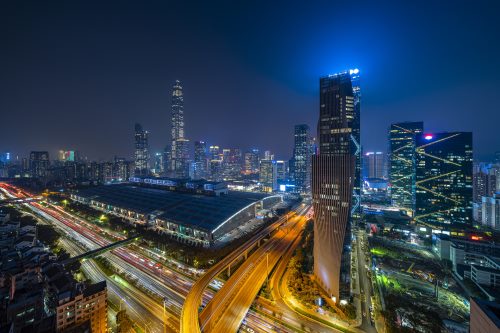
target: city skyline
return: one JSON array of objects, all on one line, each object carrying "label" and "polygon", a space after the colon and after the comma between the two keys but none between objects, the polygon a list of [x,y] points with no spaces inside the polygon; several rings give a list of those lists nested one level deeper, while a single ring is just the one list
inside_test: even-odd
[{"label": "city skyline", "polygon": [[[131,147],[121,144],[133,131],[133,123],[141,123],[151,134],[151,151],[160,152],[169,141],[168,110],[170,106],[170,86],[179,78],[186,89],[186,132],[191,141],[201,140],[223,146],[269,149],[284,158],[292,155],[294,125],[304,123],[313,128],[316,121],[318,77],[357,66],[362,73],[364,117],[362,121],[363,143],[365,151],[387,151],[384,135],[391,122],[424,121],[429,131],[471,131],[476,133],[476,159],[487,159],[499,145],[498,138],[488,136],[495,130],[494,122],[488,121],[499,109],[491,103],[500,83],[494,55],[499,53],[498,45],[490,42],[498,39],[498,29],[488,28],[494,20],[487,19],[495,9],[480,5],[469,11],[465,6],[456,6],[456,18],[441,17],[441,4],[430,6],[427,14],[404,5],[391,8],[341,8],[358,14],[348,19],[329,20],[324,26],[316,21],[304,20],[296,27],[291,24],[302,8],[291,6],[282,28],[271,29],[269,36],[264,34],[272,25],[272,18],[245,6],[227,8],[229,15],[221,17],[210,8],[203,8],[191,18],[183,4],[175,4],[178,17],[167,19],[160,14],[164,6],[144,8],[138,12],[125,4],[92,12],[92,6],[73,4],[63,8],[55,5],[35,9],[46,14],[35,17],[14,5],[2,12],[13,14],[1,21],[8,27],[1,35],[8,42],[5,53],[0,56],[3,64],[10,64],[0,81],[5,93],[0,105],[4,121],[11,123],[20,112],[26,115],[25,126],[32,136],[18,136],[10,126],[0,133],[0,150],[26,154],[31,150],[76,149],[95,160],[110,159],[113,155],[132,157]],[[311,33],[319,28],[342,29],[361,19],[374,26],[375,35],[357,29],[334,41],[345,46],[340,53],[320,43]],[[254,31],[240,25],[230,32],[221,31],[245,16],[247,10],[262,20],[262,27]],[[293,27],[304,29],[304,33],[281,39],[283,50],[274,54],[268,50],[283,36],[280,30]],[[399,18],[411,10],[415,18],[429,22],[429,26],[418,32],[413,30],[411,23],[400,22]],[[310,11],[319,17],[333,11],[334,6],[311,6]],[[104,14],[111,9],[124,18],[109,23]],[[82,22],[94,21],[100,33],[81,29]],[[122,30],[137,29],[135,37],[123,38]],[[307,51],[297,51],[292,47],[300,42],[309,46]],[[375,22],[368,14],[371,9],[383,19]],[[464,21],[478,23],[469,25],[466,35],[460,23]],[[135,41],[142,47],[141,52],[130,50]],[[270,17],[280,10],[272,5],[268,8]],[[53,16],[59,11],[74,23]],[[413,57],[417,50],[423,53],[422,60]],[[457,37],[441,26],[457,30]],[[265,135],[251,136],[256,128]],[[370,61],[358,54],[371,53]],[[255,57],[249,57],[244,51],[251,49]],[[472,108],[478,117],[467,117]],[[35,30],[46,35],[40,41]],[[220,19],[218,25],[213,22],[210,15]],[[463,47],[474,52],[457,52]],[[478,94],[485,96],[479,102],[475,98]],[[109,56],[100,58],[102,52],[109,52]],[[276,138],[272,144],[268,143],[271,135]],[[416,40],[415,45],[409,45],[408,40]],[[392,32],[397,25],[401,33]],[[196,46],[203,51],[197,56]],[[177,52],[169,52],[175,44]]]}]

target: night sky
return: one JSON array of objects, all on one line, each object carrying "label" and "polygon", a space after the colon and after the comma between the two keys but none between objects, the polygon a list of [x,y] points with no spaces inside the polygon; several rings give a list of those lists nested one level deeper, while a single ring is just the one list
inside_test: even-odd
[{"label": "night sky", "polygon": [[22,155],[31,150],[75,149],[92,159],[108,160],[115,156],[133,157],[133,124],[138,121],[151,132],[150,139],[153,154],[169,143],[171,87],[176,78],[182,81],[185,93],[186,137],[193,141],[202,140],[225,147],[258,148],[275,152],[278,158],[288,159],[292,153],[293,124],[309,123],[315,135],[318,112],[318,85],[320,76],[356,67],[361,70],[362,112],[362,140],[365,150],[386,150],[387,128],[392,121],[423,120],[427,131],[473,131],[476,157],[484,159],[500,148],[500,35],[499,2],[461,1],[399,1],[392,3],[352,1],[261,1],[202,1],[198,3],[186,1],[39,1],[3,1],[0,8],[0,150]]}]

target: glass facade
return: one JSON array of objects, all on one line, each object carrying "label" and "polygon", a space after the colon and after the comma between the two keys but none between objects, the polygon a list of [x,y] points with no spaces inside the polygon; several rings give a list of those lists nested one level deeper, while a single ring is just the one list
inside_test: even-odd
[{"label": "glass facade", "polygon": [[472,224],[472,173],[473,165],[472,132],[452,132],[450,133],[422,134],[416,135],[416,214],[414,219],[418,222],[438,226],[442,226],[453,223]]},{"label": "glass facade", "polygon": [[393,124],[389,127],[389,161],[390,165],[389,176],[392,205],[406,210],[409,215],[413,215],[415,210],[415,202],[416,198],[415,185],[416,170],[415,153],[415,141],[416,135],[423,132],[423,122],[406,122]]},{"label": "glass facade", "polygon": [[300,193],[306,193],[310,191],[311,154],[309,126],[304,124],[296,125],[294,131],[294,141],[293,164],[293,179],[296,191]]},{"label": "glass facade", "polygon": [[149,174],[150,162],[149,148],[148,141],[148,132],[144,130],[141,125],[137,123],[135,126],[135,167],[134,176],[145,176]]}]

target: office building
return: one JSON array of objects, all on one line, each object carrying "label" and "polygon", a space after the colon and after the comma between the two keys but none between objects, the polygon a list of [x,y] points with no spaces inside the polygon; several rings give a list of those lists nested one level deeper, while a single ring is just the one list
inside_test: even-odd
[{"label": "office building", "polygon": [[218,159],[214,159],[209,162],[209,179],[213,181],[221,181],[223,180],[222,171],[222,161]]},{"label": "office building", "polygon": [[415,218],[417,222],[443,227],[452,223],[467,224],[472,224],[472,134],[468,132],[450,132],[452,133],[416,134],[416,211]]},{"label": "office building", "polygon": [[259,181],[264,192],[271,192],[276,191],[278,187],[277,180],[277,166],[276,161],[268,159],[264,159],[260,161]]},{"label": "office building", "polygon": [[163,157],[164,166],[163,168],[165,177],[166,176],[171,176],[171,147],[170,145],[166,145],[163,151]]},{"label": "office building", "polygon": [[156,152],[154,156],[154,173],[159,176],[163,175],[164,171],[164,154],[160,152]]},{"label": "office building", "polygon": [[294,147],[292,160],[293,162],[293,181],[295,186],[295,190],[299,193],[308,193],[310,190],[311,157],[309,125],[302,124],[300,125],[296,125],[294,129]]},{"label": "office building", "polygon": [[46,151],[32,151],[30,154],[30,168],[31,176],[35,178],[43,178],[48,176],[48,171],[50,164],[49,157],[49,153]]},{"label": "office building", "polygon": [[416,163],[415,156],[416,140],[416,135],[423,132],[423,122],[404,122],[392,124],[389,129],[389,187],[391,198],[391,202],[393,206],[406,210],[410,217],[414,215],[416,200],[416,189],[415,184],[416,178]]},{"label": "office building", "polygon": [[238,179],[242,172],[242,157],[241,150],[236,148],[230,149],[223,149],[222,156],[223,179],[227,180],[231,180]]},{"label": "office building", "polygon": [[278,160],[277,162],[276,160],[277,172],[277,179],[278,183],[283,183],[287,181],[288,177],[288,161]]},{"label": "office building", "polygon": [[189,140],[185,139],[184,126],[184,108],[183,89],[178,79],[173,86],[172,95],[171,126],[171,138],[172,142],[171,151],[171,171],[173,176],[177,178],[187,178],[189,174]]},{"label": "office building", "polygon": [[150,164],[150,160],[148,138],[148,131],[143,130],[142,126],[137,122],[135,125],[135,159],[135,166],[134,175],[139,176],[146,176],[149,174]]},{"label": "office building", "polygon": [[335,302],[349,297],[350,291],[350,262],[351,218],[359,215],[358,209],[359,201],[360,176],[359,115],[360,107],[359,70],[355,69],[347,72],[327,76],[320,79],[320,112],[318,124],[318,134],[319,154],[312,157],[312,195],[314,211],[314,273],[319,284]]},{"label": "office building", "polygon": [[195,164],[194,168],[195,172],[194,171],[193,179],[200,179],[207,178],[208,174],[208,155],[207,146],[206,142],[202,141],[195,141],[194,146],[194,164]]},{"label": "office building", "polygon": [[385,178],[385,156],[383,152],[366,152],[363,156],[363,166],[362,173],[364,179],[369,178]]},{"label": "office building", "polygon": [[252,150],[245,153],[244,156],[244,173],[247,175],[254,174],[259,172],[259,150],[257,149],[252,149]]}]

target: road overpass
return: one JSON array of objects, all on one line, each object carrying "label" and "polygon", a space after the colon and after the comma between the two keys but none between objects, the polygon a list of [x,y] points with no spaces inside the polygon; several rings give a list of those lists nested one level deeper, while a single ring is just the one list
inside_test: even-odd
[{"label": "road overpass", "polygon": [[259,291],[266,281],[269,274],[288,248],[301,233],[304,227],[306,221],[306,217],[295,217],[286,225],[275,233],[263,246],[259,248],[249,257],[229,280],[223,286],[208,305],[203,310],[200,315],[200,324],[202,332],[236,332]]},{"label": "road overpass", "polygon": [[[187,296],[182,309],[180,321],[181,325],[181,332],[191,333],[192,332],[201,332],[201,329],[199,319],[199,309],[202,303],[202,298],[203,292],[214,279],[226,269],[230,269],[230,266],[242,257],[248,258],[248,254],[254,247],[258,247],[264,238],[270,235],[281,226],[288,221],[289,215],[286,215],[257,233],[249,240],[209,269],[205,273],[202,277],[195,282]],[[304,206],[300,206],[297,211],[304,211]]]}]

